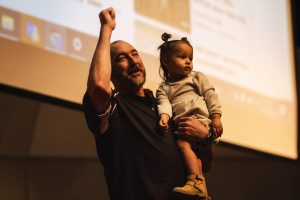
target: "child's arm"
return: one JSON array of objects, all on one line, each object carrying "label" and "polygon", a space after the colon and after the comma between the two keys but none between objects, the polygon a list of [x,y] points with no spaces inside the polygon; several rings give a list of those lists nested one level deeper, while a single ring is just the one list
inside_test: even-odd
[{"label": "child's arm", "polygon": [[196,79],[198,82],[200,92],[204,97],[208,110],[210,114],[209,118],[212,120],[211,125],[212,131],[214,138],[217,138],[221,136],[223,132],[223,127],[221,121],[221,117],[222,113],[221,108],[221,104],[213,86],[209,81],[208,79],[203,73],[199,72],[200,73],[197,73]]}]

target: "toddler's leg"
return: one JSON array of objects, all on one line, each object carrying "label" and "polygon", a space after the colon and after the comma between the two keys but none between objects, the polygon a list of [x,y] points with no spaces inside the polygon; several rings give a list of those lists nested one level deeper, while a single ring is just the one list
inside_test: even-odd
[{"label": "toddler's leg", "polygon": [[182,187],[176,187],[172,190],[175,192],[193,196],[206,197],[207,197],[207,191],[205,183],[205,180],[202,174],[202,165],[200,160],[198,160],[196,155],[193,150],[192,151],[191,145],[188,141],[180,139],[176,142],[183,156],[186,166],[188,174],[186,184]]},{"label": "toddler's leg", "polygon": [[187,141],[183,139],[178,139],[177,142],[177,146],[178,146],[180,151],[182,154],[187,170],[188,174],[192,174],[199,175],[201,174],[198,164],[199,166],[198,160],[196,155],[192,149],[191,144]]}]

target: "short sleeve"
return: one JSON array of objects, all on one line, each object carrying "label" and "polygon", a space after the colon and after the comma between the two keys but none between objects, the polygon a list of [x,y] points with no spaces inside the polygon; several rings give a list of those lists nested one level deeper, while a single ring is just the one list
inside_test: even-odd
[{"label": "short sleeve", "polygon": [[113,106],[114,106],[112,102],[113,102],[114,94],[112,97],[111,102],[108,108],[103,114],[99,115],[94,108],[92,104],[89,96],[87,92],[86,92],[83,98],[83,110],[84,114],[89,130],[96,136],[105,132],[108,128],[109,117],[111,116]]}]

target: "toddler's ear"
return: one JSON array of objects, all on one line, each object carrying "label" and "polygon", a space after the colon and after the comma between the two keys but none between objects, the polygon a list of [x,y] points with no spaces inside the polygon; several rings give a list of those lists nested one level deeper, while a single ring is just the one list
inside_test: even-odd
[{"label": "toddler's ear", "polygon": [[166,65],[168,60],[166,57],[163,57],[162,60],[163,65]]}]

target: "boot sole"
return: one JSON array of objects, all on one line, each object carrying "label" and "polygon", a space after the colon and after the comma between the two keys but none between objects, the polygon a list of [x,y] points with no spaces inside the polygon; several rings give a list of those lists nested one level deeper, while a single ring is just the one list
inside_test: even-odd
[{"label": "boot sole", "polygon": [[197,195],[193,195],[184,193],[176,192],[173,191],[173,196],[174,196],[176,200],[184,200],[188,198],[190,200],[211,200],[211,197],[209,196],[205,197]]}]

